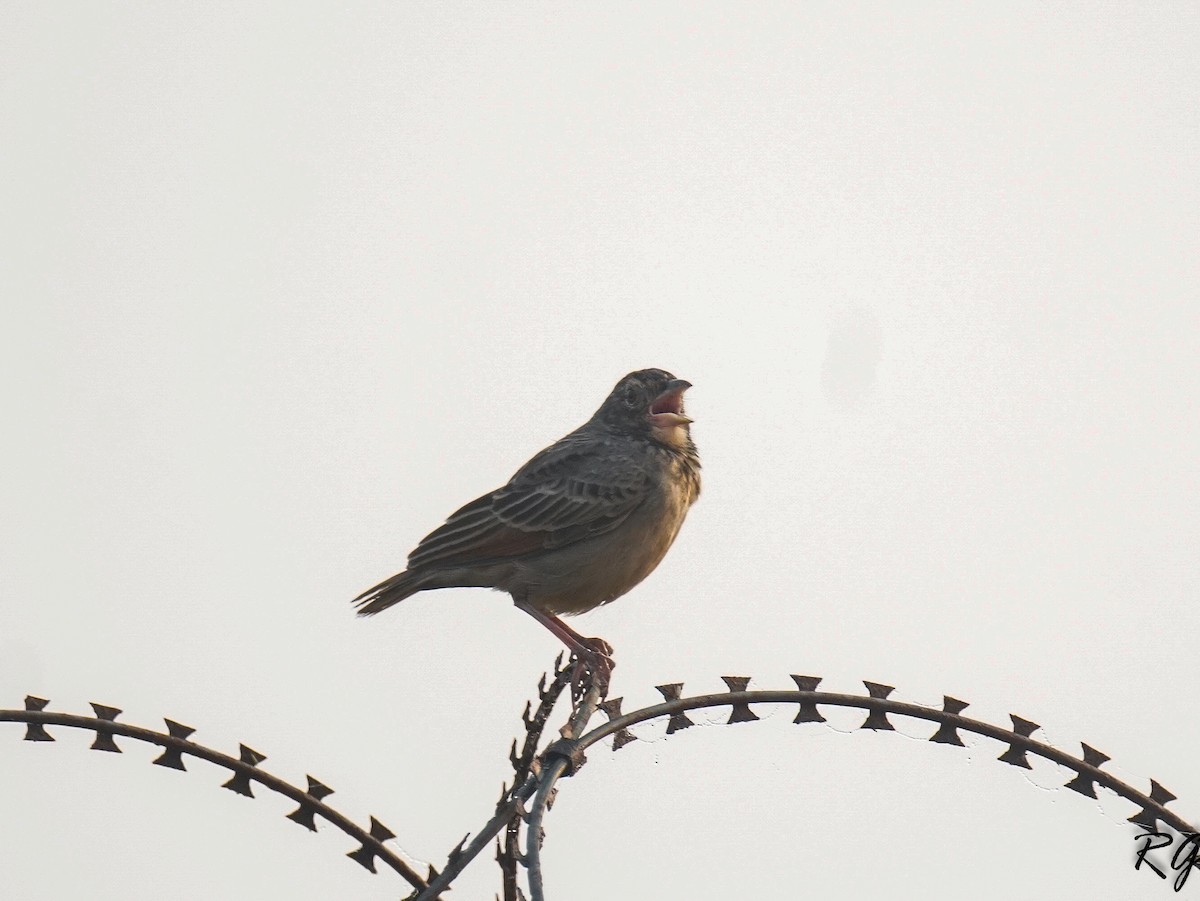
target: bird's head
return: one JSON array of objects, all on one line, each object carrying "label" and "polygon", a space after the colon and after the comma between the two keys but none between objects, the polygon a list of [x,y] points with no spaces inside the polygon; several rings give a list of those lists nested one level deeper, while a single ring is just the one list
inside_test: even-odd
[{"label": "bird's head", "polygon": [[646,436],[669,447],[682,450],[691,446],[689,424],[693,421],[684,414],[683,394],[692,384],[660,369],[645,369],[628,374],[620,380],[595,415],[612,428],[625,433]]}]

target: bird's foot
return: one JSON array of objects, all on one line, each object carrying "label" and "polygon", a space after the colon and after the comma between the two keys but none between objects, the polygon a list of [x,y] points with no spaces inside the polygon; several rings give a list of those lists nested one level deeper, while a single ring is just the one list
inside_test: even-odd
[{"label": "bird's foot", "polygon": [[612,671],[616,664],[612,656],[614,652],[613,647],[601,638],[584,638],[580,643],[584,646],[572,654],[573,664],[571,674],[572,700],[576,704],[593,684],[599,690],[601,699],[606,696],[609,688]]}]

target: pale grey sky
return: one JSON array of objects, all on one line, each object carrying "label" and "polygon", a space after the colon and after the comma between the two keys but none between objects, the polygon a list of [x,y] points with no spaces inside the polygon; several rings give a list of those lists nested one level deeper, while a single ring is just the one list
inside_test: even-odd
[{"label": "pale grey sky", "polygon": [[[897,685],[896,698],[936,705],[947,692],[1000,726],[1010,711],[1043,724],[1047,740],[1075,754],[1082,739],[1115,758],[1109,768],[1144,789],[1152,776],[1179,795],[1178,812],[1200,821],[1195,698],[1200,571],[1198,294],[1200,19],[1193,4],[428,4],[10,3],[0,6],[0,372],[8,437],[0,446],[0,708],[37,693],[71,713],[110,703],[130,722],[160,728],[163,715],[197,727],[197,740],[233,752],[241,740],[269,756],[263,767],[298,783],[308,771],[338,790],[330,801],[358,822],[376,814],[422,871],[489,816],[524,702],[559,647],[503,596],[476,589],[422,594],[369,623],[354,620],[348,599],[398,569],[411,546],[458,505],[504,482],[531,454],[584,421],[624,372],[653,365],[686,377],[706,486],[676,545],[656,574],[617,603],[572,623],[617,647],[614,689],[630,707],[656,700],[655,683],[718,691],[722,674],[751,674],[757,687],[792,687],[788,673],[823,675],[830,689],[860,692],[862,678]],[[993,761],[1004,747],[982,738],[967,750],[848,729],[861,713],[800,729],[783,710],[758,725],[703,729],[591,755],[547,819],[546,884],[551,899],[952,897],[1013,898],[1168,898],[1167,884],[1133,868],[1129,804],[1054,789],[1068,778],[1047,763],[1028,773]],[[148,765],[154,751],[127,742],[123,757],[90,753],[87,736],[60,731],[58,745],[28,745],[15,725],[0,729],[0,865],[7,897],[126,899],[397,898],[406,886],[343,859],[352,844],[328,828],[313,837],[285,820],[282,799],[248,801],[221,790],[222,772],[196,764],[188,776]],[[453,897],[492,898],[497,869],[481,859]]]}]

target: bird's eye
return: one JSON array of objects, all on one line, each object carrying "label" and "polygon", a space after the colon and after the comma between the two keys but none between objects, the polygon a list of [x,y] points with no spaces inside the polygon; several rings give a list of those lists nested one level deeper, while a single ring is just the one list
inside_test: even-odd
[{"label": "bird's eye", "polygon": [[640,393],[635,386],[631,385],[625,389],[623,401],[626,406],[633,409],[639,405]]}]

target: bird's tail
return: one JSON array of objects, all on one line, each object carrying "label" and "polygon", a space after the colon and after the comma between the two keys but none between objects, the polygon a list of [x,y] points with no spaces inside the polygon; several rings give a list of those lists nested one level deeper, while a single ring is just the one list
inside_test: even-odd
[{"label": "bird's tail", "polygon": [[357,608],[358,616],[371,616],[383,611],[426,587],[424,575],[411,572],[406,570],[373,587],[354,599],[353,603]]}]

